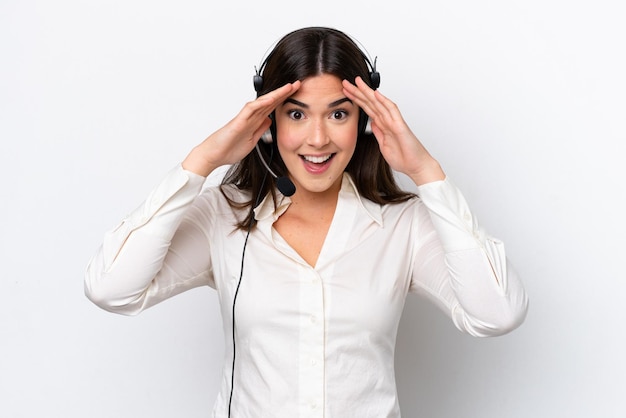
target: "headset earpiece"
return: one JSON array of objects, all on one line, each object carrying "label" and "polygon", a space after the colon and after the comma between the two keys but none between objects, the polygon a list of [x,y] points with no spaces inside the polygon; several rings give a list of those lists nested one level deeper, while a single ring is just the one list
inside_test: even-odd
[{"label": "headset earpiece", "polygon": [[269,144],[273,142],[273,136],[270,129],[268,129],[262,134],[261,139],[264,143]]},{"label": "headset earpiece", "polygon": [[[376,69],[377,56],[372,63],[364,53],[363,55],[365,60],[369,65],[371,70],[369,74],[370,81],[371,87],[374,91],[379,88],[381,79],[380,74]],[[362,110],[360,110],[359,115],[359,124],[358,129],[359,135],[364,134],[372,134],[370,121],[369,120],[369,116]]]},{"label": "headset earpiece", "polygon": [[253,83],[255,91],[258,93],[262,90],[263,86],[263,77],[259,75],[254,75],[253,78]]},{"label": "headset earpiece", "polygon": [[262,90],[263,86],[263,78],[260,74],[260,70],[258,70],[255,65],[255,74],[253,77],[253,84],[254,88],[257,93],[257,94]]},{"label": "headset earpiece", "polygon": [[377,57],[375,57],[373,63],[371,63],[371,71],[369,75],[370,77],[371,84],[372,89],[376,90],[380,85],[380,74],[376,69]]},{"label": "headset earpiece", "polygon": [[380,85],[380,73],[376,71],[372,71],[371,73],[370,71],[370,78],[372,85],[372,87],[375,91]]},{"label": "headset earpiece", "polygon": [[271,144],[274,142],[274,138],[276,135],[276,125],[274,115],[274,111],[273,113],[269,115],[269,117],[272,121],[272,122],[269,128],[262,134],[261,139],[265,144]]}]

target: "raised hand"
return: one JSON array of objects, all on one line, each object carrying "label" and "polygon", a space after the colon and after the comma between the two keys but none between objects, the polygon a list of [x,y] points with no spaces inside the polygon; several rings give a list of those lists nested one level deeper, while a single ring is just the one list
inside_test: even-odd
[{"label": "raised hand", "polygon": [[278,105],[297,91],[300,86],[300,80],[283,86],[247,103],[235,117],[225,125],[213,133],[191,151],[182,163],[183,168],[205,177],[220,166],[236,163],[246,156],[254,147],[261,136],[271,125],[270,115]]},{"label": "raised hand", "polygon": [[430,182],[444,179],[445,175],[437,161],[433,158],[407,125],[402,116],[396,104],[380,93],[372,89],[358,76],[353,84],[347,80],[343,80],[344,94],[368,114],[371,122],[372,132],[378,141],[380,150],[383,156],[393,170],[403,173],[410,177],[418,186]]}]

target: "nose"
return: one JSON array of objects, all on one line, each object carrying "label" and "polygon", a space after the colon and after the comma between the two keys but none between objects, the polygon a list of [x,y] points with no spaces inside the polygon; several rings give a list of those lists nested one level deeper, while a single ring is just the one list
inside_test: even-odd
[{"label": "nose", "polygon": [[329,143],[330,141],[329,133],[326,126],[325,127],[324,121],[319,120],[314,122],[310,132],[308,136],[307,144],[313,147],[317,148],[321,148]]}]

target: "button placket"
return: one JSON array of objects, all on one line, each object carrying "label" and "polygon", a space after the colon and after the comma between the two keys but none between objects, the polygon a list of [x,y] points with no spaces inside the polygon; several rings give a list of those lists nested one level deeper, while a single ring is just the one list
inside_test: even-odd
[{"label": "button placket", "polygon": [[324,314],[324,294],[322,281],[318,273],[310,267],[303,267],[301,272],[302,282],[300,297],[300,380],[301,396],[300,401],[302,417],[318,417],[323,411],[325,381],[324,376],[325,333]]}]

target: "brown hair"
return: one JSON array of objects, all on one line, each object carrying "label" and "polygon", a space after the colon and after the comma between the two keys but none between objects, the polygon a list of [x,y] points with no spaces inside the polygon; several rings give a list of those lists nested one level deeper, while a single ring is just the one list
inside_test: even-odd
[{"label": "brown hair", "polygon": [[[358,75],[371,87],[370,75],[371,63],[368,57],[349,36],[336,29],[321,27],[311,27],[297,30],[285,35],[277,44],[261,65],[263,85],[258,94],[260,96],[286,84],[322,74],[332,74],[343,80],[353,81]],[[378,144],[373,135],[360,131],[355,151],[345,171],[351,175],[360,194],[371,201],[381,204],[405,201],[414,196],[398,187],[391,169],[380,152]],[[238,163],[230,167],[223,180],[221,185],[234,185],[241,190],[250,191],[249,200],[237,203],[222,191],[232,207],[241,208],[250,208],[260,202],[269,192],[276,203],[275,179],[268,175],[254,149]],[[288,175],[287,170],[281,158],[274,139],[271,145],[259,145],[264,157],[278,177]],[[247,228],[253,220],[253,214],[250,210],[248,214],[237,226],[241,228]],[[363,112],[360,117],[366,117]]]}]

